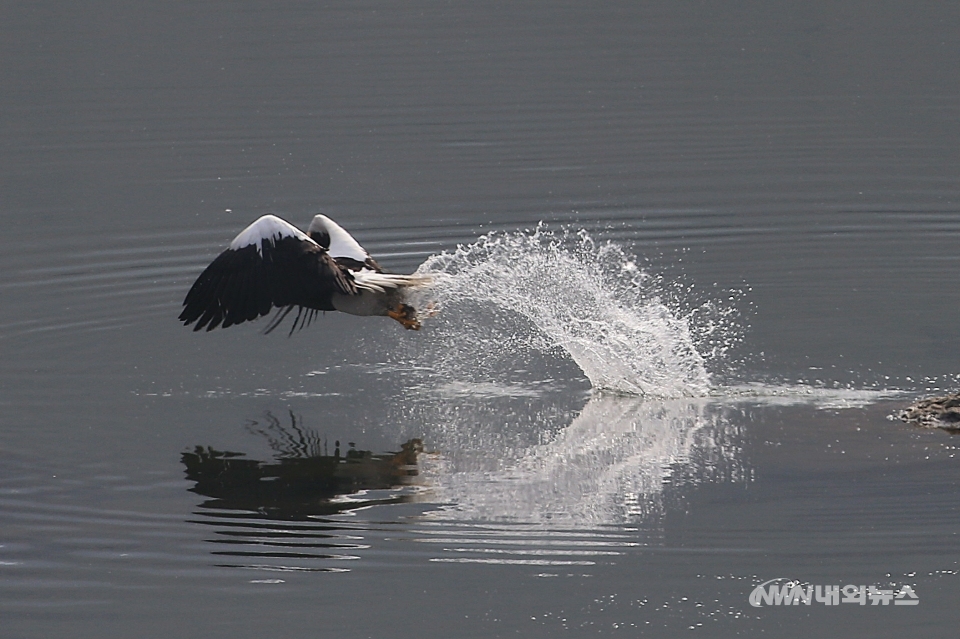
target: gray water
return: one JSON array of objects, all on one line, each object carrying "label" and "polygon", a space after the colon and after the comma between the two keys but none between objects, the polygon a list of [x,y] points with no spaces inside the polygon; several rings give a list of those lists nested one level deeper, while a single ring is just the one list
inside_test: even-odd
[{"label": "gray water", "polygon": [[[960,279],[960,57],[957,8],[943,3],[566,3],[104,3],[72,4],[8,3],[0,9],[0,210],[7,233],[0,286],[0,617],[3,637],[338,636],[346,637],[647,636],[956,636],[960,549],[956,439],[889,419],[914,397],[958,386]],[[384,266],[399,273],[428,268],[452,277],[430,294],[444,303],[416,334],[386,319],[327,315],[289,338],[255,324],[196,335],[175,321],[183,296],[200,271],[248,222],[270,212],[303,226],[318,210],[341,222]],[[753,588],[776,577],[814,585],[912,586],[919,605],[750,606]]]}]

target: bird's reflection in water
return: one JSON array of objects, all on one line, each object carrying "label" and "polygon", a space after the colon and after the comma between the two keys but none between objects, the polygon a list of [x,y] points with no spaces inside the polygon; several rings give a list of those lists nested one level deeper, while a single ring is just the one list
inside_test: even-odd
[{"label": "bird's reflection in water", "polygon": [[[584,565],[613,560],[631,548],[659,543],[665,511],[682,503],[684,494],[702,482],[746,482],[751,472],[741,452],[741,426],[747,418],[734,406],[708,398],[661,400],[592,394],[585,401],[568,392],[486,384],[450,384],[396,405],[403,407],[394,422],[428,438],[432,454],[424,455],[421,440],[410,438],[397,452],[379,455],[333,444],[332,454],[321,439],[290,416],[289,425],[272,418],[249,429],[265,437],[275,460],[263,463],[240,454],[200,447],[182,455],[188,478],[196,483],[192,490],[209,498],[198,512],[198,522],[216,527],[214,554],[244,559],[230,565],[263,570],[343,570],[348,559],[428,548],[429,561],[558,565]],[[399,527],[393,510],[388,535],[382,530],[383,510],[375,523],[344,515],[359,507],[415,502]],[[369,548],[370,540],[390,538],[390,550]]]},{"label": "bird's reflection in water", "polygon": [[421,441],[413,438],[401,445],[399,452],[380,454],[356,449],[352,441],[342,450],[338,440],[331,455],[325,442],[314,432],[304,428],[291,412],[289,426],[268,414],[264,424],[252,423],[249,430],[265,437],[274,453],[273,461],[250,459],[246,454],[199,446],[181,455],[187,479],[195,483],[191,491],[209,498],[201,504],[194,522],[215,526],[217,538],[208,540],[221,546],[213,551],[214,555],[246,558],[244,563],[222,565],[276,571],[341,571],[343,567],[331,567],[330,560],[356,559],[355,551],[366,547],[357,531],[341,519],[329,519],[335,515],[371,505],[405,503],[414,498],[411,488],[416,481],[418,456],[422,451]]}]

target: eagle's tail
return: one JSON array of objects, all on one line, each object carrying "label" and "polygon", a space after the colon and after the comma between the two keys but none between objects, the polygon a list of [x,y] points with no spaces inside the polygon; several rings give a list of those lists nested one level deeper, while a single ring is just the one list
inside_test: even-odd
[{"label": "eagle's tail", "polygon": [[380,293],[384,293],[390,290],[429,285],[434,278],[424,275],[405,275],[384,273],[368,270],[351,272],[357,289]]}]

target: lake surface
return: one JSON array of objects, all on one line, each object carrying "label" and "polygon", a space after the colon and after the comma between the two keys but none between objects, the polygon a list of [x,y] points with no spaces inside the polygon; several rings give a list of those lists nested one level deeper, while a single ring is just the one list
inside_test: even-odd
[{"label": "lake surface", "polygon": [[[942,4],[590,3],[191,3],[71,5],[9,2],[0,12],[0,211],[8,233],[0,289],[0,615],[4,637],[337,636],[345,637],[770,636],[956,636],[960,556],[957,438],[890,418],[914,398],[960,385],[960,178],[960,52],[955,38],[960,9]],[[176,321],[183,296],[198,273],[246,224],[269,212],[304,227],[319,210],[340,222],[389,270],[443,273],[443,282],[426,296],[439,310],[415,333],[385,319],[326,314],[302,332],[261,334],[264,322],[195,334]],[[775,578],[812,586],[859,585],[915,594],[918,605],[837,603],[751,606],[751,592]]]}]

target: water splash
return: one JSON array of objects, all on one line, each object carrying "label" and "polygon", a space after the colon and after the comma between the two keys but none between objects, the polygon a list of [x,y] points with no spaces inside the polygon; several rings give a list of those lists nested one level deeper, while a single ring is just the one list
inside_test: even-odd
[{"label": "water splash", "polygon": [[587,232],[554,232],[541,225],[531,232],[489,233],[474,243],[428,258],[416,273],[434,275],[436,284],[413,301],[421,308],[432,302],[440,311],[426,327],[433,333],[421,356],[430,360],[431,368],[445,377],[473,382],[500,381],[526,369],[530,363],[559,356],[574,360],[595,389],[623,394],[662,397],[705,396],[712,387],[706,359],[718,357],[718,344],[734,342],[736,330],[716,312],[717,303],[708,304],[684,314],[667,304],[662,283],[643,269],[616,244],[595,242]]}]

